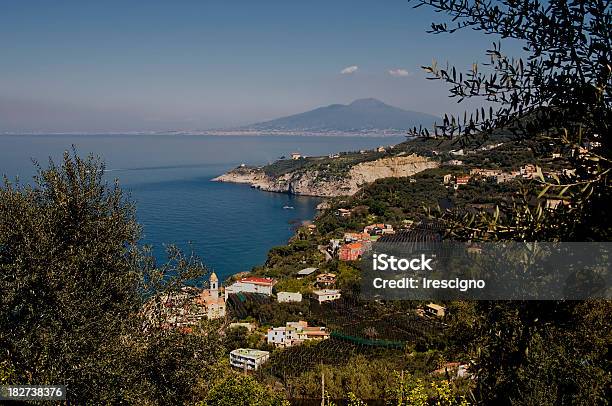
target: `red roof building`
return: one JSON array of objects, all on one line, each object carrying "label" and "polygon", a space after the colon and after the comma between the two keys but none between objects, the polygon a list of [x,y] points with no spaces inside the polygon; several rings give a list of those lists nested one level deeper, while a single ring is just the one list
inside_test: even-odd
[{"label": "red roof building", "polygon": [[240,279],[240,282],[260,285],[267,286],[273,286],[276,282],[276,280],[271,278],[255,277],[247,277]]},{"label": "red roof building", "polygon": [[358,259],[362,256],[365,251],[365,247],[363,243],[359,242],[348,244],[341,246],[339,252],[339,256],[340,260],[345,261],[353,261]]},{"label": "red roof building", "polygon": [[272,293],[272,287],[276,284],[276,280],[271,278],[253,277],[245,277],[236,282],[229,286],[225,290],[225,300],[227,301],[230,294],[240,293],[238,292],[253,293],[264,294],[270,296]]}]

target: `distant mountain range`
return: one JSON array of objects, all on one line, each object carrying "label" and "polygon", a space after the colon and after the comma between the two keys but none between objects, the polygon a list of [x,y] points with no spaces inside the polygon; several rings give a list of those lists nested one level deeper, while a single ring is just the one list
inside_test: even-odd
[{"label": "distant mountain range", "polygon": [[302,113],[284,117],[269,121],[253,124],[241,128],[247,130],[278,132],[286,131],[290,132],[301,131],[324,132],[367,132],[379,130],[387,130],[404,131],[415,126],[431,127],[435,121],[440,121],[439,117],[424,113],[404,110],[384,103],[374,98],[357,99],[348,105],[334,104]]}]

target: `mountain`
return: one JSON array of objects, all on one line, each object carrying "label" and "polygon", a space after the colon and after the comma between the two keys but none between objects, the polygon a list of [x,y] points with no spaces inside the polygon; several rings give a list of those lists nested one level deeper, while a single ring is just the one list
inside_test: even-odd
[{"label": "mountain", "polygon": [[435,120],[439,121],[439,117],[424,113],[405,110],[391,106],[373,98],[357,99],[348,105],[334,104],[309,111],[247,126],[246,128],[263,131],[296,131],[300,130],[349,132],[379,130],[397,130],[404,131],[412,127],[421,125],[425,127],[431,127]]}]

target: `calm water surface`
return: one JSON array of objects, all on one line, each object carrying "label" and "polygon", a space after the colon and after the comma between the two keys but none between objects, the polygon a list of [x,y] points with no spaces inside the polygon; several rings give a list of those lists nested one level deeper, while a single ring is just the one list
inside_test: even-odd
[{"label": "calm water surface", "polygon": [[[93,153],[103,158],[107,165],[109,180],[119,179],[121,186],[130,193],[137,206],[137,217],[143,228],[142,243],[152,245],[155,256],[161,261],[164,257],[164,244],[173,243],[184,249],[192,248],[222,279],[237,272],[246,271],[265,261],[267,251],[273,246],[285,243],[292,234],[293,224],[313,217],[318,199],[257,191],[243,185],[209,182],[212,178],[242,163],[259,165],[271,162],[294,151],[307,155],[325,155],[335,152],[365,149],[401,142],[404,138],[267,136],[262,137],[230,136],[126,135],[0,135],[0,172],[12,178],[18,177],[24,182],[29,181],[34,173],[33,158],[45,166],[50,156],[57,161],[64,151],[74,145],[80,155]],[[293,210],[282,209],[292,205]]]}]

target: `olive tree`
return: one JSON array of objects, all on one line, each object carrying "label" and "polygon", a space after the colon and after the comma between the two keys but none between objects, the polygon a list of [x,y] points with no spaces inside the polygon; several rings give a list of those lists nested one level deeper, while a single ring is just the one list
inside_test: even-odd
[{"label": "olive tree", "polygon": [[116,403],[167,404],[181,403],[192,399],[192,389],[197,379],[206,379],[204,371],[207,365],[215,363],[222,352],[221,342],[215,329],[206,325],[199,331],[188,335],[166,329],[154,322],[156,314],[143,314],[144,304],[162,293],[179,290],[184,281],[204,274],[206,269],[197,259],[170,248],[169,263],[158,267],[144,249],[139,247],[140,229],[135,217],[135,208],[117,184],[108,184],[104,179],[104,164],[94,157],[81,158],[75,153],[66,153],[60,165],[50,162],[48,168],[40,168],[31,185],[14,184],[6,179],[0,190],[0,384],[66,384],[68,400],[80,404]]},{"label": "olive tree", "polygon": [[[450,86],[450,95],[458,100],[479,99],[484,107],[460,116],[447,115],[433,130],[414,128],[412,135],[449,139],[466,146],[479,145],[503,133],[511,134],[510,141],[531,149],[539,159],[557,152],[565,165],[564,171],[545,176],[540,167],[536,181],[526,182],[512,201],[499,206],[495,212],[468,213],[456,211],[430,210],[429,215],[445,225],[447,238],[477,241],[609,241],[612,233],[610,168],[612,156],[610,139],[611,105],[612,7],[610,1],[530,0],[416,0],[415,7],[429,7],[449,17],[449,21],[431,24],[431,33],[439,35],[470,29],[496,36],[497,40],[486,53],[488,62],[474,65],[465,73],[450,65],[441,66],[437,63],[424,67],[431,79],[443,81]],[[610,375],[608,350],[612,335],[608,318],[612,307],[610,300],[579,302],[481,302],[464,304],[465,310],[452,315],[450,323],[462,338],[458,346],[474,360],[472,370],[477,380],[476,399],[487,404],[600,404],[610,399]],[[506,39],[518,40],[523,46],[522,54],[512,58],[502,52],[502,45]],[[554,211],[546,207],[546,197],[564,201]]]}]

